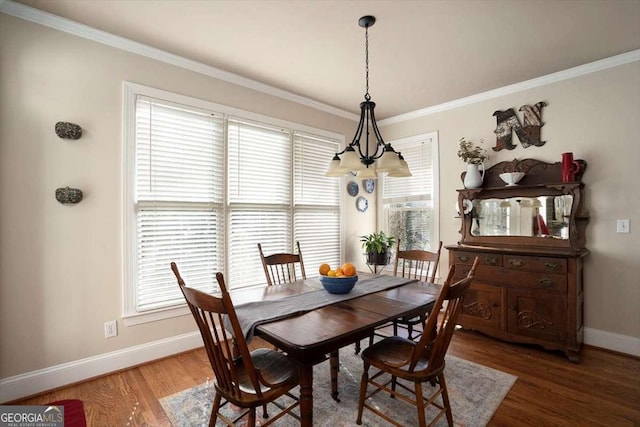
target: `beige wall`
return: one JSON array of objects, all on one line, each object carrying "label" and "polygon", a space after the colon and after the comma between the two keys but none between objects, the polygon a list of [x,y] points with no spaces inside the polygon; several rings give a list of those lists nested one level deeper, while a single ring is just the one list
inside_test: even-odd
[{"label": "beige wall", "polygon": [[[4,15],[0,17],[0,379],[111,352],[193,331],[192,319],[186,316],[127,328],[121,320],[122,294],[121,275],[122,81],[130,81],[342,134],[349,143],[356,123],[317,110]],[[630,218],[632,231],[640,226],[638,197],[632,191],[638,188],[640,69],[636,63],[384,128],[383,135],[388,140],[439,130],[440,146],[441,239],[447,244],[457,242],[459,223],[452,217],[463,164],[455,155],[459,137],[492,141],[495,123],[492,111],[545,100],[550,104],[543,112],[545,146],[495,154],[490,162],[528,156],[549,161],[559,160],[561,152],[572,151],[590,163],[585,178],[591,221],[588,228],[588,247],[593,251],[586,264],[586,323],[589,328],[640,338],[639,302],[640,260],[637,234],[615,234],[615,218]],[[375,196],[370,198],[370,209],[364,214],[355,211],[355,199],[345,195],[345,259],[364,269],[358,236],[375,230]],[[67,185],[83,189],[86,198],[77,206],[63,206],[54,199],[55,188]],[[77,141],[60,140],[53,131],[56,121],[72,121],[84,127],[83,137]],[[103,339],[103,322],[118,319],[119,337]]]},{"label": "beige wall", "polygon": [[[129,327],[121,322],[122,302],[122,225],[122,81],[130,81],[342,134],[351,134],[356,123],[314,109],[208,77],[5,15],[0,13],[0,196],[0,379],[173,336],[195,330],[192,318],[187,316]],[[55,189],[66,185],[83,189],[85,199],[76,206],[63,206],[54,199]],[[83,126],[83,137],[76,141],[62,140],[55,135],[54,124],[59,121],[70,121]],[[103,322],[113,319],[119,320],[119,337],[104,339]],[[355,205],[348,203],[347,215],[355,213]]]},{"label": "beige wall", "polygon": [[[459,238],[460,221],[454,218],[454,209],[457,199],[456,189],[462,188],[460,176],[465,164],[457,157],[458,141],[463,136],[474,141],[484,138],[486,148],[495,146],[494,131],[496,124],[493,112],[543,101],[548,103],[543,112],[542,140],[548,141],[544,146],[523,148],[514,134],[517,149],[492,152],[487,166],[506,160],[531,158],[552,162],[560,161],[562,152],[574,152],[574,157],[588,161],[588,167],[583,179],[586,185],[586,205],[591,215],[587,231],[587,247],[591,252],[585,263],[585,320],[587,341],[604,332],[631,337],[631,345],[640,348],[640,241],[637,236],[640,231],[640,166],[640,62],[621,66],[460,108],[401,123],[385,126],[382,131],[387,141],[434,130],[439,132],[440,150],[440,234],[444,244],[455,244]],[[630,219],[631,234],[616,234],[616,222],[620,218]],[[444,255],[443,266],[448,264],[448,254]]]}]

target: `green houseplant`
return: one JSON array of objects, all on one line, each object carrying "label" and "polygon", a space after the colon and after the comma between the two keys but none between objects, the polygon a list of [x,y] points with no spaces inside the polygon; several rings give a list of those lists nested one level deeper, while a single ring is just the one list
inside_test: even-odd
[{"label": "green houseplant", "polygon": [[367,263],[371,265],[386,265],[388,262],[390,251],[389,250],[395,242],[395,236],[386,236],[383,230],[366,235],[361,236],[362,247],[365,251],[367,258]]}]

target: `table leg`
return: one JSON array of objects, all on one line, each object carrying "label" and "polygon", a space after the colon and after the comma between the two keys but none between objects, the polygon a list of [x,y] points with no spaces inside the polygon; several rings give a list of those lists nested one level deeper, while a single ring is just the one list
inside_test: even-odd
[{"label": "table leg", "polygon": [[330,363],[331,385],[332,397],[336,402],[340,402],[340,399],[338,397],[339,392],[338,391],[338,382],[339,360],[339,353],[336,349],[336,351],[330,353]]},{"label": "table leg", "polygon": [[312,427],[313,423],[313,385],[312,387],[313,379],[313,364],[304,364],[300,370],[300,419],[301,427]]}]

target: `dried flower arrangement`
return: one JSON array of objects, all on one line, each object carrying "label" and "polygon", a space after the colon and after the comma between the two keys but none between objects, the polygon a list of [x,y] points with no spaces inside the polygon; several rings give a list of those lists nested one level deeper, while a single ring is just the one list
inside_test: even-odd
[{"label": "dried flower arrangement", "polygon": [[[459,142],[459,149],[457,154],[465,163],[472,164],[480,164],[487,160],[489,156],[486,150],[476,145],[472,142],[465,139],[465,137],[462,137]],[[484,143],[484,140],[480,139],[480,144]]]}]

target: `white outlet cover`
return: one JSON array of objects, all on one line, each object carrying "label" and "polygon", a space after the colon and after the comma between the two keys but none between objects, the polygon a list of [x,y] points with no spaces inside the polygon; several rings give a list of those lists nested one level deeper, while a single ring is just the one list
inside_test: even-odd
[{"label": "white outlet cover", "polygon": [[629,226],[630,228],[629,220],[627,219],[618,219],[617,221],[617,225],[616,229],[617,233],[630,233]]}]

